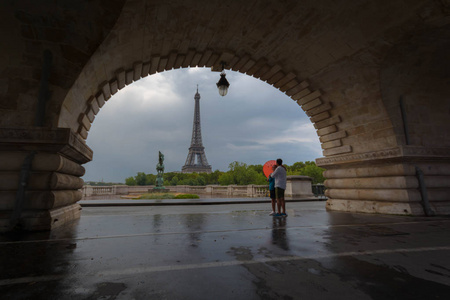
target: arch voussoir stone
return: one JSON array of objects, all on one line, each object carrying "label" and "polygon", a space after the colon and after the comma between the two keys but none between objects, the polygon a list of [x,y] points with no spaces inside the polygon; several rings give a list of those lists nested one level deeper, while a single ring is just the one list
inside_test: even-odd
[{"label": "arch voussoir stone", "polygon": [[[142,78],[154,73],[187,66],[212,67],[212,70],[220,71],[222,62],[226,63],[228,68],[243,73],[247,72],[252,73],[254,77],[267,82],[288,95],[304,110],[317,130],[319,137],[326,136],[338,130],[337,126],[341,121],[340,116],[332,116],[330,112],[332,108],[331,102],[324,103],[321,98],[322,94],[321,90],[311,90],[308,80],[300,80],[294,72],[285,73],[280,65],[269,65],[266,59],[255,60],[247,53],[242,56],[238,56],[229,51],[224,51],[220,53],[216,53],[208,49],[202,52],[191,48],[185,53],[171,52],[166,56],[153,55],[149,61],[141,62],[135,62],[131,68],[123,67],[114,72],[115,77],[104,81],[100,86],[95,97],[90,96],[87,102],[86,109],[78,119],[79,126],[77,132],[82,138],[86,139],[94,117],[107,100],[119,90]],[[342,138],[347,136],[345,130],[341,130],[341,134],[328,137],[323,152],[344,153],[351,152],[351,147],[343,146]],[[97,100],[94,106],[93,99]]]}]

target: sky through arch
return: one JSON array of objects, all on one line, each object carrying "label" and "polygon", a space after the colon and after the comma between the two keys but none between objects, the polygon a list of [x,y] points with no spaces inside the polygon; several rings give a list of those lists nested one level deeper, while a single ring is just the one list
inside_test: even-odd
[{"label": "sky through arch", "polygon": [[85,165],[86,173],[83,179],[87,181],[124,182],[126,177],[135,176],[137,172],[155,173],[159,150],[165,154],[165,172],[180,171],[185,162],[191,141],[194,109],[194,97],[198,83],[200,98],[202,137],[207,159],[213,170],[227,171],[229,163],[235,161],[244,162],[248,164],[262,164],[266,161],[280,157],[288,164],[300,161],[314,160],[322,155],[319,139],[311,122],[295,101],[268,84],[252,77],[237,72],[227,71],[227,78],[231,85],[228,93],[224,98],[219,95],[216,86],[220,74],[207,68],[189,68],[169,71],[155,74],[142,79],[121,90],[106,103],[95,118],[86,143],[95,151],[93,161]]}]

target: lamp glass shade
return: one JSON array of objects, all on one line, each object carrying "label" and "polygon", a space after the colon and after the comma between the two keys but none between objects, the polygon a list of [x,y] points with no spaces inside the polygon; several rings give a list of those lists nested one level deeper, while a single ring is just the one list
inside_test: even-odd
[{"label": "lamp glass shade", "polygon": [[228,90],[228,89],[230,85],[229,83],[225,77],[226,75],[224,73],[220,74],[221,78],[220,79],[216,84],[218,88],[219,92],[219,93],[221,96],[225,96],[227,94]]}]

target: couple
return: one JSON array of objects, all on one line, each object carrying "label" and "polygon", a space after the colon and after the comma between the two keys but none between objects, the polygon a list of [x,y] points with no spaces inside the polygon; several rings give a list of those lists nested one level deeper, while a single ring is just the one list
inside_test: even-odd
[{"label": "couple", "polygon": [[[283,217],[287,217],[285,206],[284,194],[286,187],[286,168],[282,164],[282,159],[276,159],[276,164],[272,168],[273,172],[268,176],[270,196],[272,204],[272,211],[269,215],[277,217],[281,216]],[[277,213],[275,213],[275,202],[277,205]]]}]

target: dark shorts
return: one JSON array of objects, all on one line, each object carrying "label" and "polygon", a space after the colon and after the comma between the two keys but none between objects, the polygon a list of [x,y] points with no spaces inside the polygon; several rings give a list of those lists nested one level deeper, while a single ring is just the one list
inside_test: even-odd
[{"label": "dark shorts", "polygon": [[276,186],[275,191],[276,199],[284,198],[284,194],[285,190],[281,188],[277,187]]},{"label": "dark shorts", "polygon": [[276,199],[275,192],[275,190],[269,190],[270,194],[270,198],[272,199]]}]

